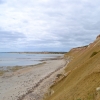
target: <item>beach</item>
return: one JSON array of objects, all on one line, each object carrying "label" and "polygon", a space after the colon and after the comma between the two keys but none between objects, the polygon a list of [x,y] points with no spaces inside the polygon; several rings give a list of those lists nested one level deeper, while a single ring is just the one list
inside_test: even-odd
[{"label": "beach", "polygon": [[57,74],[62,72],[63,70],[63,69],[67,63],[67,61],[66,60],[62,58],[59,59],[55,58],[57,59],[53,59],[47,60],[41,64],[36,65],[32,66],[31,64],[31,66],[27,66],[24,68],[22,68],[14,72],[10,72],[3,74],[5,75],[0,76],[0,100],[42,100],[44,96],[44,95],[48,90],[48,89],[53,83],[55,79]]}]

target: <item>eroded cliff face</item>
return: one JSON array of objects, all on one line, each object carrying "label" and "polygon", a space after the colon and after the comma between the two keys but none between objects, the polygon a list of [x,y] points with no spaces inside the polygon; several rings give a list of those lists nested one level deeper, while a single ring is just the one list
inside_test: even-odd
[{"label": "eroded cliff face", "polygon": [[71,49],[66,55],[66,57],[71,56],[69,57],[73,57],[73,58],[67,66],[66,65],[65,72],[70,74],[66,77],[61,81],[57,83],[56,84],[56,85],[51,88],[54,92],[54,94],[48,97],[46,100],[100,100],[100,90],[99,93],[97,89],[100,88],[100,35],[98,35],[95,40],[91,43],[89,45],[75,48]]},{"label": "eroded cliff face", "polygon": [[81,46],[83,47],[72,48],[70,51],[70,52],[79,51],[85,50],[88,46]]}]

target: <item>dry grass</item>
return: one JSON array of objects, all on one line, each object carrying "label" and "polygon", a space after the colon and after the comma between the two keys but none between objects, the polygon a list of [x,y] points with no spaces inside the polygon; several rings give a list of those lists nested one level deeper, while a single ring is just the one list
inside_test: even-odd
[{"label": "dry grass", "polygon": [[7,71],[2,70],[0,70],[0,76],[1,76]]},{"label": "dry grass", "polygon": [[13,71],[14,72],[23,68],[22,66],[16,66],[12,67],[8,67],[9,72],[10,71]]}]

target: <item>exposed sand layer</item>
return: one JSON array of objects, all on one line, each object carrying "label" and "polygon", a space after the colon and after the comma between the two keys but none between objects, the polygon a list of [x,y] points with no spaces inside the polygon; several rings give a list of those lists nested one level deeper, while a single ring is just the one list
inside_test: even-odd
[{"label": "exposed sand layer", "polygon": [[32,66],[27,67],[19,70],[15,72],[13,72],[7,73],[2,76],[0,76],[0,100],[40,100],[42,99],[44,94],[47,90],[48,88],[53,82],[58,72],[61,71],[64,66],[65,66],[66,62],[64,59],[57,59],[55,60],[50,60],[46,61],[46,63],[35,66],[32,67]]}]

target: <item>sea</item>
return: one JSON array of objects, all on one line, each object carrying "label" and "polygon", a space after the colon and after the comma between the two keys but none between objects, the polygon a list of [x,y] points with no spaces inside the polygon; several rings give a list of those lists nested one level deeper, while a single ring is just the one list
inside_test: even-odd
[{"label": "sea", "polygon": [[27,53],[0,53],[0,68],[2,68],[3,66],[3,68],[7,67],[11,66],[10,67],[16,66],[20,66],[35,65],[41,63],[42,63],[43,60],[55,58],[63,56],[63,54],[35,54],[29,53],[31,54]]}]

